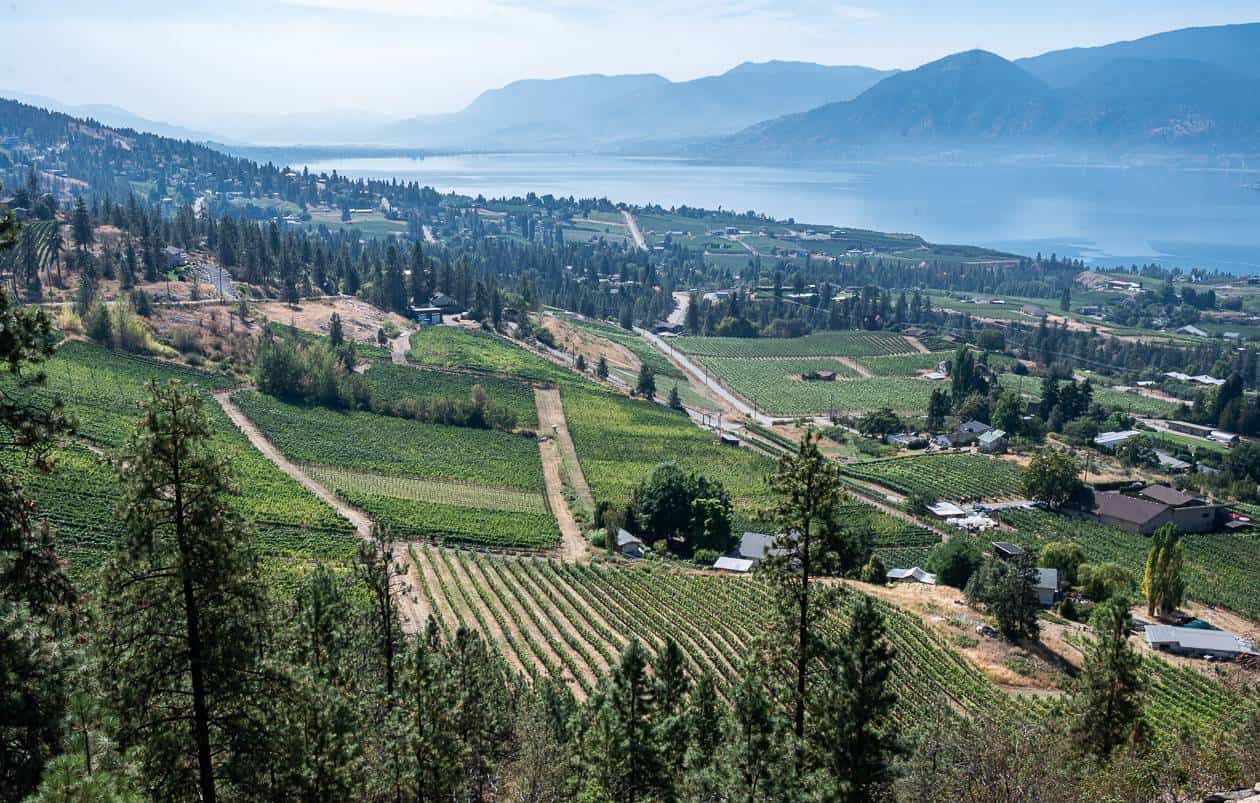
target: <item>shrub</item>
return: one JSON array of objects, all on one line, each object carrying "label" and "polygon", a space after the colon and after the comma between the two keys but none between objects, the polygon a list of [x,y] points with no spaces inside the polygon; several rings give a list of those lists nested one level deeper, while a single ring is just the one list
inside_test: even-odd
[{"label": "shrub", "polygon": [[926,569],[936,575],[939,583],[960,589],[965,588],[972,575],[982,562],[983,558],[979,549],[975,544],[965,538],[955,537],[934,547],[927,560]]},{"label": "shrub", "polygon": [[700,565],[711,566],[717,561],[720,556],[719,552],[712,549],[701,548],[696,550],[693,557],[694,562]]},{"label": "shrub", "polygon": [[887,570],[883,562],[878,555],[873,555],[863,568],[862,567],[860,578],[863,582],[881,585],[887,583]]},{"label": "shrub", "polygon": [[171,344],[182,354],[199,354],[203,353],[199,335],[194,328],[186,326],[179,326],[171,331]]}]

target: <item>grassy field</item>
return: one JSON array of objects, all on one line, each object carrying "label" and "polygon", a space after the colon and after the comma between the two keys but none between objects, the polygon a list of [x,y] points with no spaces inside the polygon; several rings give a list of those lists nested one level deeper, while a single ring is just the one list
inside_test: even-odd
[{"label": "grassy field", "polygon": [[845,466],[842,471],[850,476],[882,485],[903,494],[921,493],[944,499],[978,498],[993,499],[1015,496],[1019,493],[1020,469],[1015,463],[978,454],[961,453],[920,455],[879,460]]}]

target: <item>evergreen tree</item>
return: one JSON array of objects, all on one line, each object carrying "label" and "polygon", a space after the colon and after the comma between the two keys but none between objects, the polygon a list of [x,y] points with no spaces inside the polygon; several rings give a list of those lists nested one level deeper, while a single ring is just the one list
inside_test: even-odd
[{"label": "evergreen tree", "polygon": [[1142,714],[1143,683],[1140,676],[1141,659],[1129,644],[1127,636],[1130,620],[1128,601],[1120,598],[1100,604],[1090,618],[1097,636],[1089,648],[1075,689],[1076,693],[1073,703],[1075,713],[1071,729],[1077,743],[1084,751],[1105,759],[1114,749],[1126,742],[1139,724]]},{"label": "evergreen tree", "polygon": [[680,395],[679,395],[677,383],[676,383],[671,387],[668,399],[668,406],[672,409],[678,411],[684,410],[684,408]]},{"label": "evergreen tree", "polygon": [[329,328],[329,340],[330,344],[334,349],[340,347],[345,341],[343,326],[340,316],[337,312],[333,312],[330,319]]},{"label": "evergreen tree", "polygon": [[642,363],[639,371],[635,389],[636,396],[637,395],[650,400],[655,398],[656,392],[655,376],[652,370],[646,363]]},{"label": "evergreen tree", "polygon": [[602,354],[597,363],[595,371],[597,377],[602,380],[606,380],[609,374],[607,363],[604,356]]},{"label": "evergreen tree", "polygon": [[76,201],[72,216],[72,235],[76,245],[81,252],[94,243],[94,237],[91,219],[84,199],[81,195]]},{"label": "evergreen tree", "polygon": [[100,639],[104,663],[111,670],[105,682],[119,721],[123,744],[138,748],[146,778],[158,798],[179,798],[195,787],[202,801],[215,802],[221,782],[241,789],[251,786],[263,726],[257,708],[267,698],[258,661],[264,604],[246,529],[229,504],[231,466],[209,449],[211,430],[199,395],[173,382],[163,388],[151,382],[142,420],[115,461],[125,491],[120,512],[126,531],[105,570],[101,606],[105,631]]}]

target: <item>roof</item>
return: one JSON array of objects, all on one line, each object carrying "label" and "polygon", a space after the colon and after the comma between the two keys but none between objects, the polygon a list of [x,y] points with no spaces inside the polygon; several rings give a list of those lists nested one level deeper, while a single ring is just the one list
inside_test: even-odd
[{"label": "roof", "polygon": [[1156,450],[1155,454],[1161,466],[1171,470],[1182,470],[1189,469],[1191,464],[1177,458],[1165,451]]},{"label": "roof", "polygon": [[1133,437],[1140,435],[1140,432],[1133,430],[1126,430],[1124,431],[1104,432],[1095,437],[1094,443],[1099,446],[1111,447],[1119,444]]},{"label": "roof", "polygon": [[1138,524],[1145,524],[1168,510],[1168,506],[1162,503],[1125,495],[1118,492],[1094,492],[1094,515],[1108,517]]},{"label": "roof", "polygon": [[1040,590],[1051,590],[1057,592],[1059,588],[1059,580],[1057,568],[1044,568],[1038,567],[1036,570],[1037,574],[1033,589]]},{"label": "roof", "polygon": [[1192,504],[1203,504],[1204,500],[1196,496],[1165,485],[1151,485],[1144,488],[1139,492],[1141,496],[1169,505],[1176,507]]},{"label": "roof", "polygon": [[727,557],[724,556],[717,559],[713,565],[714,569],[737,572],[749,572],[753,564],[752,560]]},{"label": "roof", "polygon": [[1180,627],[1164,625],[1148,625],[1145,630],[1147,641],[1153,647],[1161,645],[1174,645],[1183,649],[1240,653],[1254,653],[1254,645],[1250,640],[1241,638],[1227,631]]},{"label": "roof", "polygon": [[624,529],[619,528],[617,532],[617,547],[619,548],[635,544],[642,546],[644,542],[640,539]]},{"label": "roof", "polygon": [[775,536],[763,533],[745,532],[741,538],[739,549],[739,556],[746,559],[757,560],[763,559],[768,554],[779,554],[781,550],[771,549]]},{"label": "roof", "polygon": [[935,515],[942,517],[959,516],[964,515],[964,511],[955,504],[948,502],[938,502],[927,506],[928,510]]},{"label": "roof", "polygon": [[1024,554],[1024,549],[1018,545],[1010,542],[999,541],[995,541],[991,543],[995,550],[1009,557],[1014,557]]},{"label": "roof", "polygon": [[896,568],[888,570],[887,574],[887,578],[891,580],[913,580],[922,583],[932,585],[936,585],[936,578],[934,574],[927,572],[917,566],[909,569],[900,569]]},{"label": "roof", "polygon": [[450,296],[442,292],[438,292],[433,295],[430,300],[430,304],[434,306],[447,307],[460,306],[459,302]]},{"label": "roof", "polygon": [[1006,437],[1006,433],[1000,429],[993,429],[981,435],[977,441],[982,445],[988,445],[998,441]]},{"label": "roof", "polygon": [[992,429],[989,425],[977,420],[970,420],[960,425],[958,430],[974,434],[979,434],[987,432]]}]

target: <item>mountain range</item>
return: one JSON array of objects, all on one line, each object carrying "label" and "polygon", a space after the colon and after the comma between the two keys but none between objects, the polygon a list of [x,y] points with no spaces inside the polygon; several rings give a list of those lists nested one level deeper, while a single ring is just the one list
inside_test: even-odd
[{"label": "mountain range", "polygon": [[267,121],[240,121],[222,137],[146,119],[114,106],[68,106],[47,98],[0,92],[5,96],[112,125],[186,139],[277,144],[363,144],[416,147],[431,150],[552,150],[657,153],[741,159],[816,159],[890,147],[914,149],[978,145],[1087,145],[1113,149],[1168,147],[1210,152],[1260,152],[1260,23],[1182,29],[1103,46],[1055,51],[1013,62],[981,49],[958,53],[908,71],[886,71],[858,66],[828,66],[788,60],[741,64],[722,74],[674,83],[657,74],[589,75],[521,80],[483,93],[461,111],[392,121],[368,114],[322,112]]}]

